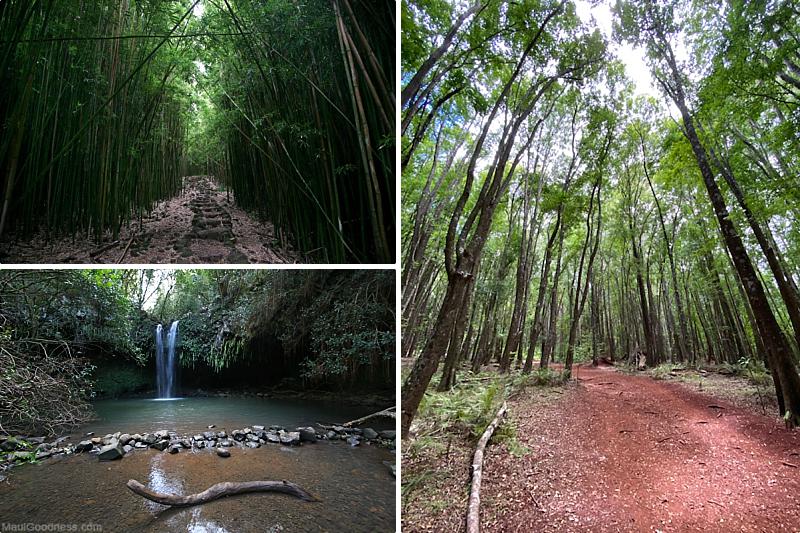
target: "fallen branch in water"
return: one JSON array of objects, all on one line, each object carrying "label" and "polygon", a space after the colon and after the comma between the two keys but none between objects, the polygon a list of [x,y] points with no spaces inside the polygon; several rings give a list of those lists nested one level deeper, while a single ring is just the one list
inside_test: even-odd
[{"label": "fallen branch in water", "polygon": [[185,496],[158,493],[150,490],[136,480],[130,479],[126,485],[132,492],[147,499],[163,505],[178,507],[192,506],[207,503],[222,497],[251,492],[279,492],[291,495],[305,501],[312,502],[318,500],[299,486],[293,483],[285,481],[222,482],[214,485],[202,492]]},{"label": "fallen branch in water", "polygon": [[358,425],[368,420],[373,418],[378,417],[396,418],[395,406],[393,406],[378,412],[368,415],[364,417],[341,424],[342,427],[350,427],[354,425]]},{"label": "fallen branch in water", "polygon": [[471,487],[467,513],[467,533],[478,533],[480,530],[480,490],[482,475],[482,469],[484,450],[494,432],[507,412],[507,405],[505,401],[493,421],[489,424],[478,443],[473,458],[471,467],[472,473]]}]

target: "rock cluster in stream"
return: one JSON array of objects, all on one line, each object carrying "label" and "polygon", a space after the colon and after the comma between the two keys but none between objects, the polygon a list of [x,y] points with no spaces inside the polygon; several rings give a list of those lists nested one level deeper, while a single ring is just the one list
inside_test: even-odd
[{"label": "rock cluster in stream", "polygon": [[263,445],[276,444],[287,446],[297,446],[319,440],[345,441],[352,446],[358,446],[364,443],[374,443],[394,448],[395,431],[389,430],[377,432],[371,428],[346,428],[342,426],[325,427],[318,431],[311,427],[299,427],[288,431],[282,426],[254,426],[229,431],[208,431],[187,436],[180,436],[175,432],[165,430],[141,434],[116,433],[98,437],[89,432],[78,444],[64,443],[69,437],[62,437],[46,443],[44,437],[0,437],[0,458],[4,459],[3,466],[45,459],[57,455],[79,453],[95,453],[101,461],[119,459],[136,450],[152,449],[173,454],[186,450],[215,449],[220,457],[230,457],[230,448],[258,448]]}]

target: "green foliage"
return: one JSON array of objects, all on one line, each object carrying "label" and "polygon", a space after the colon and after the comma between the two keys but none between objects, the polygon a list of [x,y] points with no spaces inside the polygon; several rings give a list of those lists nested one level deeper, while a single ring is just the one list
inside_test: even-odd
[{"label": "green foliage", "polygon": [[231,0],[223,4],[209,3],[199,26],[205,31],[244,33],[222,39],[211,37],[200,39],[199,55],[207,71],[196,76],[198,118],[189,144],[193,170],[215,175],[231,190],[241,206],[271,220],[280,235],[289,235],[295,247],[324,262],[366,261],[389,262],[393,258],[394,212],[394,42],[393,3],[386,0],[368,3],[347,1],[309,0],[301,6],[292,1]]},{"label": "green foliage", "polygon": [[[4,199],[9,209],[1,216],[7,223],[0,232],[10,228],[24,233],[41,226],[58,235],[90,231],[99,239],[106,231],[116,235],[123,223],[151,209],[155,202],[178,192],[185,169],[184,145],[187,113],[186,52],[191,49],[184,40],[168,47],[164,38],[94,40],[98,36],[137,34],[167,35],[175,32],[188,14],[184,2],[161,0],[157,9],[147,3],[104,0],[89,2],[31,2],[27,0],[6,0],[0,10],[0,119],[3,129],[0,153]],[[88,41],[69,41],[88,37]]]},{"label": "green foliage", "polygon": [[110,362],[94,367],[92,389],[98,396],[115,398],[136,392],[153,388],[153,376],[142,367],[130,364],[123,364]]},{"label": "green foliage", "polygon": [[[266,271],[186,270],[178,273],[171,291],[162,295],[155,307],[163,324],[180,319],[179,351],[182,365],[191,368],[205,364],[217,372],[239,363],[262,361],[266,366],[291,360],[297,367],[299,376],[309,385],[354,386],[360,381],[391,383],[394,371],[394,280],[392,271]],[[266,339],[278,344],[280,352],[263,355],[254,344]]]},{"label": "green foliage", "polygon": [[[488,374],[479,374],[472,377],[474,381],[462,382],[449,392],[441,393],[429,391],[424,398],[419,408],[420,417],[426,420],[426,424],[437,430],[445,430],[465,434],[472,438],[478,438],[485,430],[494,417],[502,401],[503,382],[499,377]],[[492,378],[487,380],[482,378]]]},{"label": "green foliage", "polygon": [[650,371],[650,374],[653,379],[660,380],[668,379],[670,374],[673,372],[677,365],[665,363],[657,366]]}]

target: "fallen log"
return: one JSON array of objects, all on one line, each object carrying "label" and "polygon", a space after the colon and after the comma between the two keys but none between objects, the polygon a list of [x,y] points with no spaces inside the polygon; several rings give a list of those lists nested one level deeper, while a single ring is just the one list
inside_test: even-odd
[{"label": "fallen log", "polygon": [[471,468],[472,472],[472,476],[470,493],[467,514],[467,533],[478,533],[480,530],[480,490],[482,475],[482,466],[485,447],[507,411],[507,403],[504,402],[496,416],[486,429],[478,443],[473,458]]},{"label": "fallen log", "polygon": [[116,247],[121,242],[118,240],[116,240],[103,246],[91,252],[89,256],[93,258],[112,248]]},{"label": "fallen log", "polygon": [[293,483],[285,481],[222,482],[214,485],[202,492],[185,496],[158,493],[150,490],[136,480],[130,479],[126,485],[132,492],[147,499],[163,505],[175,507],[184,507],[202,504],[224,497],[239,494],[253,492],[279,492],[291,495],[305,501],[312,502],[318,500],[299,486]]},{"label": "fallen log", "polygon": [[134,234],[130,239],[127,244],[123,251],[122,255],[118,258],[117,263],[121,263],[122,261],[125,257],[126,256],[129,249],[136,236],[136,234]]},{"label": "fallen log", "polygon": [[370,419],[377,417],[396,418],[395,406],[393,406],[378,412],[368,415],[364,417],[341,424],[342,427],[351,427],[354,425],[358,425]]}]

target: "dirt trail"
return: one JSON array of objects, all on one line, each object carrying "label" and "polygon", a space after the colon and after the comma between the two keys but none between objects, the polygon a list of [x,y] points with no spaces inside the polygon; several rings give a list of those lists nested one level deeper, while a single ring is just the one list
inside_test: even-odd
[{"label": "dirt trail", "polygon": [[223,263],[232,264],[255,263],[294,263],[302,259],[295,251],[280,247],[271,224],[257,221],[241,209],[206,176],[184,177],[184,190],[180,195],[158,204],[149,216],[122,229],[117,241],[95,244],[84,238],[73,240],[69,238],[51,242],[42,234],[5,246],[2,263]]},{"label": "dirt trail", "polygon": [[579,385],[565,391],[563,400],[542,408],[523,395],[510,403],[510,410],[516,422],[518,440],[530,450],[524,457],[515,457],[503,448],[490,451],[485,466],[482,493],[482,526],[488,531],[720,531],[800,531],[800,434],[787,432],[774,417],[760,416],[675,384],[655,381],[647,377],[622,374],[610,368],[580,367],[577,372]]}]

